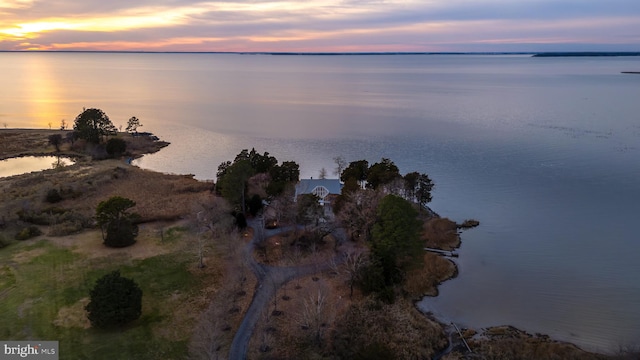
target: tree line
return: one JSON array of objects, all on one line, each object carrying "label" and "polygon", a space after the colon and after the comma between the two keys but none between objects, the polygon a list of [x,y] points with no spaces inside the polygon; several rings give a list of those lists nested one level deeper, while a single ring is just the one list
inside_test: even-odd
[{"label": "tree line", "polygon": [[[104,143],[104,150],[109,156],[116,157],[126,153],[126,142],[122,139],[115,137],[119,131],[104,111],[96,108],[85,109],[75,118],[73,126],[73,131],[66,134],[64,139],[61,134],[53,134],[48,137],[49,143],[54,146],[57,152],[60,152],[60,147],[65,141],[74,144],[76,140],[84,140],[90,146],[102,146]],[[143,126],[138,118],[134,116],[127,121],[126,132],[137,134],[137,129]],[[67,130],[67,125],[66,120],[61,119],[60,130]]]}]

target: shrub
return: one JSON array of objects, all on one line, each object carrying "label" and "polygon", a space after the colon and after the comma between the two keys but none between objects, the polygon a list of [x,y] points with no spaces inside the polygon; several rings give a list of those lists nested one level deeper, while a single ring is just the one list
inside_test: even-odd
[{"label": "shrub", "polygon": [[107,141],[106,146],[106,152],[112,157],[118,157],[122,155],[126,150],[127,146],[125,140],[118,138],[112,138]]},{"label": "shrub", "polygon": [[64,236],[76,233],[81,231],[85,226],[81,221],[73,220],[74,221],[69,221],[62,223],[56,224],[51,226],[48,235],[51,236]]},{"label": "shrub", "polygon": [[37,236],[41,235],[42,233],[39,228],[38,228],[34,226],[30,226],[23,229],[15,235],[15,239],[21,241],[30,239]]},{"label": "shrub", "polygon": [[50,189],[47,193],[45,200],[49,203],[55,203],[59,202],[63,200],[63,198],[58,190],[54,188],[55,189]]},{"label": "shrub", "polygon": [[121,219],[118,221],[113,221],[108,224],[106,228],[106,236],[104,240],[104,244],[110,247],[124,247],[129,246],[134,244],[136,240],[135,239],[138,233],[138,227],[129,220],[125,219]]},{"label": "shrub", "polygon": [[11,241],[4,236],[5,235],[0,234],[0,249],[5,247],[11,244]]},{"label": "shrub", "polygon": [[249,199],[247,203],[249,212],[252,216],[256,216],[257,213],[263,208],[262,199],[259,195],[255,194]]},{"label": "shrub", "polygon": [[238,228],[238,229],[243,230],[248,226],[246,218],[243,213],[240,212],[235,214],[235,223]]},{"label": "shrub", "polygon": [[139,318],[141,314],[142,302],[142,291],[136,282],[130,279],[121,276],[119,271],[113,271],[97,280],[96,284],[90,293],[90,302],[86,305],[85,309],[88,313],[88,317],[93,327],[105,328],[121,326]]}]

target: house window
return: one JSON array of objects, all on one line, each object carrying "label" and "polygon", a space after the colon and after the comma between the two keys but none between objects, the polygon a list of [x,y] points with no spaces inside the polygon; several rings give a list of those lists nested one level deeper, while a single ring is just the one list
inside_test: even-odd
[{"label": "house window", "polygon": [[322,186],[317,186],[317,187],[313,189],[312,194],[313,194],[317,196],[321,199],[324,199],[329,193],[328,189]]}]

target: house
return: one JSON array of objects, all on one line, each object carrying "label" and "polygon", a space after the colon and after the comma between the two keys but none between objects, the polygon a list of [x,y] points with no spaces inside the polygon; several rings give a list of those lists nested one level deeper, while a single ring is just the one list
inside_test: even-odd
[{"label": "house", "polygon": [[320,204],[330,209],[331,204],[336,196],[340,195],[343,184],[341,184],[339,179],[301,179],[297,184],[295,188],[295,199],[297,199],[299,195],[312,194],[318,196]]}]

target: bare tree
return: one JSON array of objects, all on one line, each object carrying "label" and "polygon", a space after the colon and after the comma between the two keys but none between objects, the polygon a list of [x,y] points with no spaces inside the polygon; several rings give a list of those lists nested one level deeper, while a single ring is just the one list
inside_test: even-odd
[{"label": "bare tree", "polygon": [[271,333],[273,329],[271,322],[271,317],[268,311],[264,311],[263,314],[264,319],[262,331],[261,331],[259,351],[265,353],[271,350],[271,346],[274,342],[274,339]]},{"label": "bare tree", "polygon": [[295,189],[292,187],[287,187],[282,194],[272,201],[270,206],[275,213],[277,224],[289,224],[294,223],[297,214],[297,210],[294,199],[295,195]]},{"label": "bare tree", "polygon": [[322,167],[319,172],[319,178],[322,179],[326,179],[327,177],[327,170],[323,167]]},{"label": "bare tree", "polygon": [[61,130],[65,131],[68,125],[65,119],[61,119],[60,127],[60,131]]},{"label": "bare tree", "polygon": [[[212,301],[207,310],[201,315],[194,331],[189,346],[189,352],[190,358],[206,360],[219,360],[227,358],[227,353],[231,340],[231,334],[227,331],[228,327],[223,310],[227,307],[221,306],[220,301]],[[223,300],[224,296],[217,296],[215,300]]]},{"label": "bare tree", "polygon": [[376,219],[376,211],[381,197],[380,193],[374,190],[367,189],[365,190],[359,190],[352,192],[347,195],[346,200],[341,209],[338,217],[349,234],[352,240],[356,240],[361,238],[367,241],[370,239],[372,229]]},{"label": "bare tree", "polygon": [[196,235],[196,251],[198,258],[198,268],[202,269],[206,267],[204,263],[204,255],[206,251],[205,248],[206,243],[206,239],[205,235],[203,231],[199,231]]},{"label": "bare tree", "polygon": [[206,246],[209,235],[213,238],[222,238],[221,242],[230,242],[229,234],[233,226],[233,219],[230,213],[229,205],[222,198],[208,198],[194,205],[192,212],[192,225],[196,230],[196,252],[198,260],[198,268],[205,268],[204,257],[206,253]]},{"label": "bare tree", "polygon": [[73,131],[66,133],[66,141],[67,141],[73,146],[76,139],[76,133]]},{"label": "bare tree", "polygon": [[279,285],[278,281],[272,276],[274,275],[270,275],[267,280],[268,281],[268,285],[273,287],[274,292],[273,301],[274,309],[272,313],[270,313],[274,316],[277,316],[282,315],[282,311],[279,311],[277,305],[278,304],[277,299],[278,299],[277,292]]},{"label": "bare tree", "polygon": [[199,228],[210,232],[213,237],[218,236],[224,233],[230,232],[233,227],[233,218],[231,215],[231,209],[227,202],[224,199],[216,197],[211,197],[201,201],[194,206],[195,220],[195,225]]},{"label": "bare tree", "polygon": [[55,147],[56,151],[56,152],[60,152],[60,146],[62,143],[62,136],[59,134],[53,134],[48,136],[48,142]]},{"label": "bare tree", "polygon": [[348,164],[346,160],[341,156],[337,156],[333,158],[333,159],[336,166],[334,170],[334,175],[340,177],[340,176],[345,168],[346,168]]},{"label": "bare tree", "polygon": [[271,180],[271,176],[267,173],[259,173],[254,175],[248,179],[248,189],[247,194],[250,196],[257,194],[264,199],[268,197],[266,190]]},{"label": "bare tree", "polygon": [[383,185],[383,187],[386,193],[396,195],[404,198],[410,201],[411,201],[411,199],[407,199],[407,196],[405,188],[405,182],[403,178],[395,178],[395,179],[390,182],[390,183]]},{"label": "bare tree", "polygon": [[344,267],[344,271],[347,276],[347,281],[349,285],[350,289],[350,297],[354,296],[353,295],[353,289],[355,284],[360,278],[362,274],[362,270],[367,264],[367,258],[363,251],[353,250],[345,253]]},{"label": "bare tree", "polygon": [[319,283],[317,288],[310,291],[303,301],[300,312],[298,316],[298,322],[302,329],[308,330],[315,345],[321,347],[324,332],[330,319],[329,312],[327,306],[327,290],[323,283]]}]

